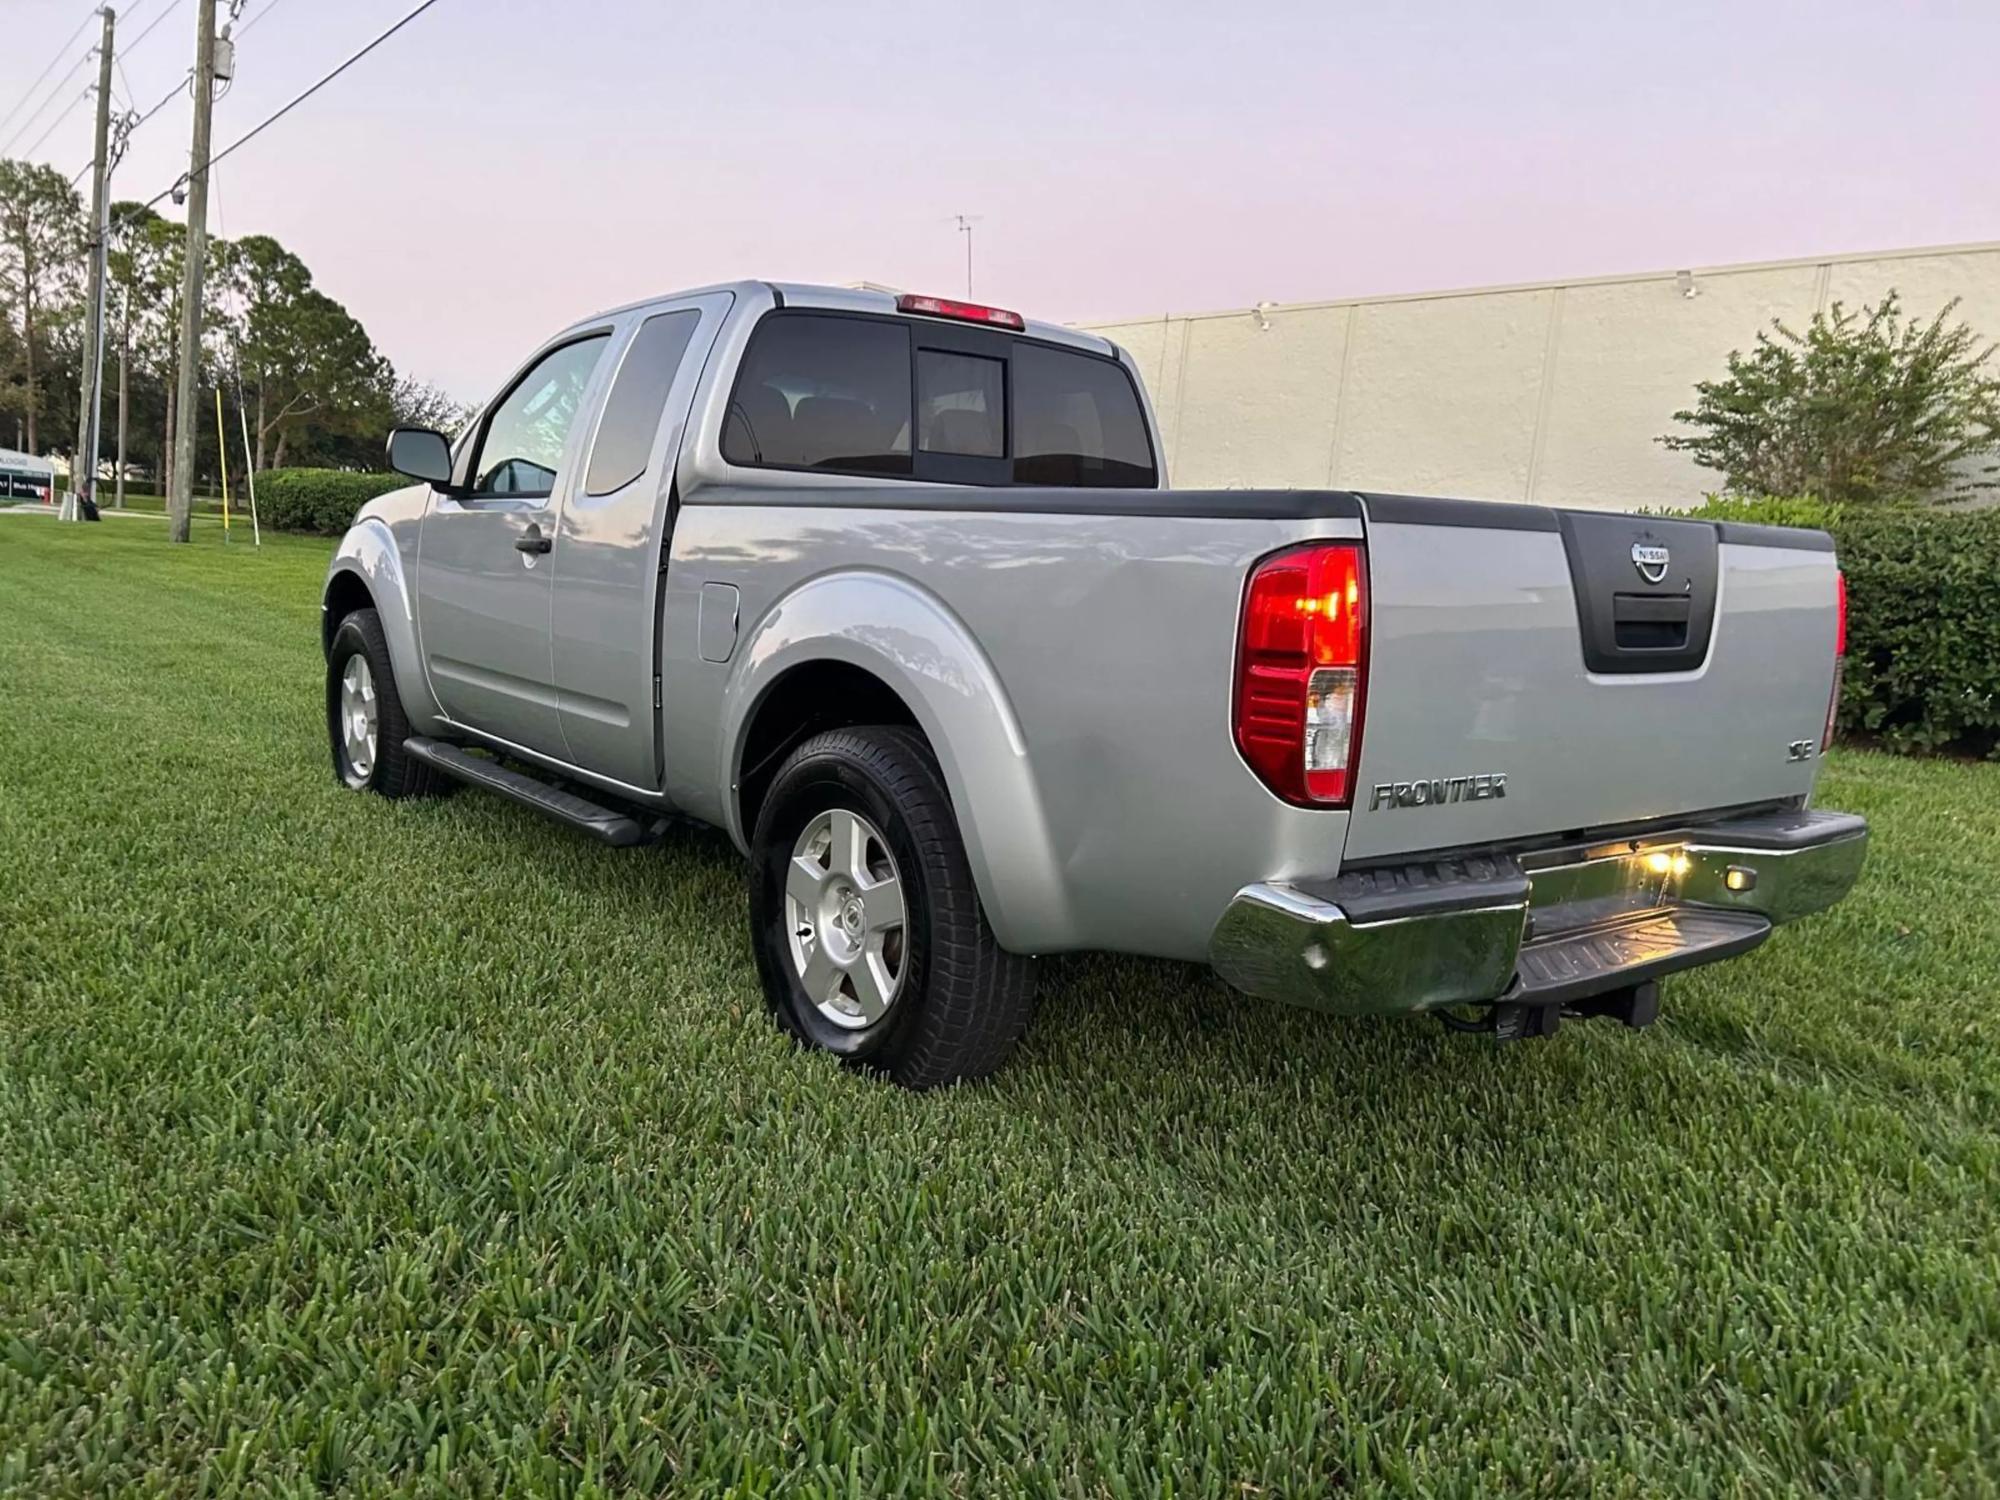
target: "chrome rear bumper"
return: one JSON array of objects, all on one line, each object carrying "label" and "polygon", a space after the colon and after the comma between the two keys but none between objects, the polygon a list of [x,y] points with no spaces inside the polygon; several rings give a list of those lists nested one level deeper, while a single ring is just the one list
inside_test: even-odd
[{"label": "chrome rear bumper", "polygon": [[1848,893],[1864,862],[1869,830],[1861,817],[1832,812],[1794,811],[1715,821],[1664,834],[1520,855],[1479,856],[1351,872],[1334,878],[1251,885],[1234,897],[1210,940],[1210,962],[1227,983],[1252,994],[1347,1015],[1395,1013],[1482,1002],[1563,1003],[1750,950],[1776,925],[1828,908]]}]

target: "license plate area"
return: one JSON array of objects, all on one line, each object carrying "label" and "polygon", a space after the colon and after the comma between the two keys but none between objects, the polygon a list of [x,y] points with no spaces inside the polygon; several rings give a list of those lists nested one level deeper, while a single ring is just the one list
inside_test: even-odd
[{"label": "license plate area", "polygon": [[1684,843],[1624,844],[1571,853],[1540,867],[1527,867],[1531,890],[1526,940],[1531,942],[1647,921],[1682,905],[1683,882],[1692,865]]}]

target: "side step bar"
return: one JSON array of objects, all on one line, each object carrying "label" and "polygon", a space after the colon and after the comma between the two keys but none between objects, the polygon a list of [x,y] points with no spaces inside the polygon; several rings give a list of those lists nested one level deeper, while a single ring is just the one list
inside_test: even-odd
[{"label": "side step bar", "polygon": [[404,751],[461,782],[491,790],[612,847],[628,847],[648,841],[650,833],[637,820],[451,744],[419,735],[404,740]]}]

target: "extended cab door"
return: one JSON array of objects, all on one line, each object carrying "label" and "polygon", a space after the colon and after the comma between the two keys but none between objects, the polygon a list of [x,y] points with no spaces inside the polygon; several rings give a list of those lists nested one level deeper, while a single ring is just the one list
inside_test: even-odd
[{"label": "extended cab door", "polygon": [[524,748],[567,761],[554,691],[550,643],[552,556],[562,496],[569,483],[608,338],[606,329],[571,338],[536,356],[480,420],[461,462],[458,494],[435,493],[422,523],[416,583],[419,639],[432,690],[451,720]]},{"label": "extended cab door", "polygon": [[660,596],[672,521],[674,469],[694,391],[734,295],[724,292],[676,299],[646,308],[608,362],[613,369],[579,482],[571,485],[563,502],[553,563],[553,667],[561,727],[575,765],[648,791],[658,787],[655,699]]}]

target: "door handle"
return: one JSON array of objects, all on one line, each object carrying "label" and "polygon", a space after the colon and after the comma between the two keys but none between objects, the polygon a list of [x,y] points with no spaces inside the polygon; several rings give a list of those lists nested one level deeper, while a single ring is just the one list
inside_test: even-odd
[{"label": "door handle", "polygon": [[523,534],[514,539],[513,545],[516,550],[525,554],[536,555],[547,554],[552,550],[553,538],[542,534],[538,524],[531,523]]}]

